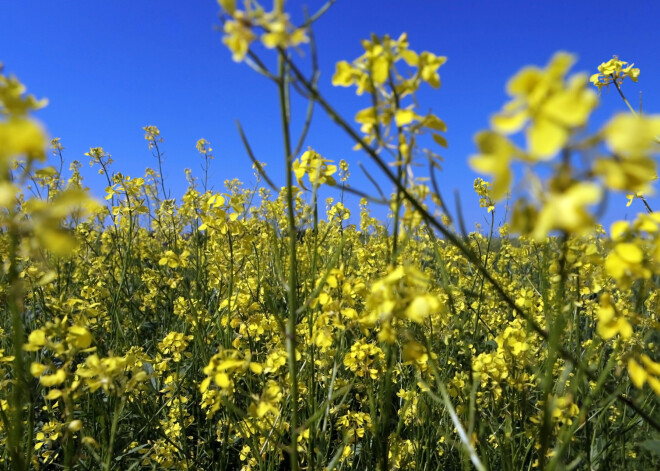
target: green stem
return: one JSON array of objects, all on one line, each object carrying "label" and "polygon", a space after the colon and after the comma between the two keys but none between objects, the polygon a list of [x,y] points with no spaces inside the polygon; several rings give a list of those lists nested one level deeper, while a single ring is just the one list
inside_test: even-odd
[{"label": "green stem", "polygon": [[[20,237],[17,227],[11,227],[9,231],[10,235],[8,283],[9,287],[8,306],[11,314],[12,326],[12,336],[14,360],[13,365],[13,385],[10,405],[11,425],[8,436],[8,445],[12,468],[17,471],[22,471],[27,468],[21,444],[23,437],[23,409],[26,404],[30,407],[29,400],[30,395],[27,388],[24,353],[22,348],[24,343],[24,331],[22,315],[23,307],[23,284],[19,277],[18,256]],[[14,212],[10,211],[10,221],[15,218]]]},{"label": "green stem", "polygon": [[550,310],[546,320],[549,329],[548,350],[548,356],[542,385],[544,405],[544,411],[541,435],[541,448],[539,452],[540,468],[544,470],[553,433],[554,425],[552,420],[553,408],[551,401],[551,395],[554,384],[554,369],[558,356],[559,345],[566,321],[564,311],[566,304],[566,283],[568,276],[567,260],[568,248],[568,234],[564,233],[561,243],[561,254],[559,262],[560,279],[557,287],[555,308]]},{"label": "green stem", "polygon": [[112,421],[110,437],[107,453],[104,466],[106,471],[110,471],[110,465],[112,460],[113,452],[114,445],[118,426],[119,417],[123,408],[124,402],[125,401],[123,398],[115,405]]},{"label": "green stem", "polygon": [[616,78],[613,73],[612,75],[612,79],[615,86],[625,104],[626,104],[633,115],[637,116],[637,113],[628,101],[622,91],[618,82]]},{"label": "green stem", "polygon": [[296,224],[294,211],[293,190],[293,157],[291,153],[290,122],[288,94],[288,73],[287,60],[284,56],[285,52],[280,48],[278,58],[278,87],[286,163],[287,211],[289,234],[289,267],[287,292],[288,296],[288,317],[286,329],[286,345],[291,386],[291,416],[290,420],[291,440],[290,444],[291,470],[295,471],[299,470],[297,445],[298,431],[298,386],[296,356],[296,345],[297,279],[296,272],[297,268],[296,251]]},{"label": "green stem", "polygon": [[[308,310],[308,325],[310,342],[309,349],[310,358],[308,388],[310,393],[311,403],[309,409],[314,414],[317,408],[315,369],[316,369],[315,362],[314,327],[314,315],[312,315],[313,310]],[[314,284],[317,279],[318,247],[318,207],[317,194],[318,186],[315,185],[313,191],[313,248],[311,272],[310,278]],[[309,443],[308,448],[308,454],[309,470],[315,470],[315,458],[314,449],[316,445],[316,437],[315,428],[310,427]]]},{"label": "green stem", "polygon": [[392,398],[393,394],[392,387],[392,374],[394,358],[394,346],[390,344],[386,344],[386,364],[387,368],[383,380],[383,387],[381,397],[379,427],[377,440],[379,441],[378,446],[381,455],[376,458],[379,460],[379,470],[384,471],[389,470],[389,435],[388,430],[390,426],[390,418],[393,411]]},{"label": "green stem", "polygon": [[[400,215],[402,203],[403,201],[400,193],[397,188],[395,203],[394,223],[393,232],[393,240],[391,258],[392,267],[396,265],[398,245]],[[397,187],[405,187],[406,183],[404,180],[404,163],[400,145],[399,144],[403,131],[401,127],[397,125],[397,155],[396,159],[397,167],[397,171],[396,175],[397,181]],[[388,79],[393,94],[396,110],[400,110],[400,101],[393,82],[391,73],[389,74]],[[374,95],[376,96],[377,91]]]}]

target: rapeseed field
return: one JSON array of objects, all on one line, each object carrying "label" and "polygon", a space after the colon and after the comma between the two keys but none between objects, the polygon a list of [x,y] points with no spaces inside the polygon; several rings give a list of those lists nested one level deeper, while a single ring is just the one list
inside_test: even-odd
[{"label": "rapeseed field", "polygon": [[[363,94],[368,107],[356,111],[355,120],[343,118],[319,90],[317,68],[303,69],[290,52],[300,47],[316,55],[312,26],[322,19],[324,7],[294,28],[280,1],[269,12],[254,2],[222,0],[223,40],[236,62],[245,62],[277,86],[288,183],[282,189],[273,185],[266,166],[252,155],[249,137],[238,127],[255,172],[256,186],[228,179],[222,191],[210,191],[208,171],[214,156],[213,144],[201,138],[196,144],[205,174],[188,173],[188,189],[180,199],[172,198],[164,185],[162,153],[168,142],[156,126],[144,126],[145,141],[159,165],[136,177],[123,174],[103,148],[91,148],[85,157],[107,182],[104,202],[92,199],[79,170],[85,162],[66,162],[66,137],[49,139],[33,112],[43,106],[15,76],[0,75],[0,462],[4,469],[131,470],[390,470],[470,469],[485,470],[657,469],[660,465],[660,320],[660,219],[646,199],[655,184],[660,116],[637,112],[626,99],[624,88],[636,82],[641,70],[615,56],[587,74],[572,72],[573,55],[559,51],[545,65],[522,67],[505,86],[511,99],[493,115],[490,128],[476,133],[472,167],[484,175],[473,184],[491,226],[469,233],[460,213],[447,208],[435,178],[441,158],[423,143],[446,147],[446,123],[415,100],[422,87],[439,88],[444,56],[414,50],[407,37],[374,36],[363,42],[364,55],[337,64],[331,83]],[[299,136],[292,133],[290,95],[294,90],[329,116],[384,173],[377,192],[351,186],[349,163],[332,161],[304,144],[311,111]],[[622,192],[642,212],[632,220],[601,226],[598,210],[608,192]],[[615,88],[630,110],[614,116],[593,133],[586,129],[603,87]],[[272,68],[253,51],[257,43],[277,60]],[[372,217],[372,208],[382,203],[390,209],[387,221]],[[359,210],[345,206],[341,194],[359,195]],[[497,227],[494,212],[506,209],[508,222]],[[336,196],[322,201],[318,191],[333,186]],[[516,180],[518,166],[526,169],[525,181]]]}]

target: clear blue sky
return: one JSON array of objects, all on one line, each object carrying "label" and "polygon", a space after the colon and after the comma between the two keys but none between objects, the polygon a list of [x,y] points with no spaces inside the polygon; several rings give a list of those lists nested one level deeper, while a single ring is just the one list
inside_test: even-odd
[{"label": "clear blue sky", "polygon": [[[61,137],[67,160],[79,159],[86,164],[86,182],[100,196],[105,182],[88,168],[84,154],[91,147],[102,146],[115,159],[115,170],[134,176],[142,175],[146,167],[156,165],[143,137],[142,126],[157,125],[164,139],[166,183],[178,198],[186,186],[183,169],[189,167],[200,176],[200,159],[194,145],[201,136],[211,142],[215,155],[211,173],[215,188],[221,190],[224,179],[239,178],[247,183],[253,181],[251,166],[236,131],[234,120],[240,119],[259,159],[267,162],[271,176],[279,185],[284,183],[279,116],[275,86],[243,64],[235,64],[221,40],[218,4],[214,0],[168,1],[143,0],[73,1],[2,0],[0,20],[0,62],[5,63],[5,71],[17,75],[34,95],[50,98],[49,106],[38,113],[52,137]],[[525,64],[545,65],[555,51],[564,50],[577,54],[579,60],[573,71],[595,72],[598,65],[616,55],[642,69],[639,84],[626,83],[625,90],[634,104],[641,89],[647,112],[660,110],[660,58],[657,22],[660,17],[660,1],[541,1],[339,0],[317,24],[315,31],[320,55],[321,88],[345,115],[352,118],[357,110],[368,106],[367,96],[357,97],[352,89],[334,89],[330,83],[336,61],[353,59],[362,53],[360,41],[372,33],[397,35],[408,31],[411,48],[448,56],[448,61],[440,70],[443,86],[438,90],[427,89],[419,96],[424,110],[430,108],[448,124],[449,149],[437,149],[446,159],[440,183],[446,197],[460,191],[467,222],[483,221],[485,212],[474,207],[477,201],[471,186],[476,175],[467,167],[467,157],[475,151],[472,134],[488,126],[489,117],[506,102],[505,82]],[[359,160],[372,169],[367,156],[351,150],[352,144],[317,108],[315,124],[306,142],[330,160],[346,159],[351,165],[353,186],[372,190],[355,165]],[[601,105],[595,116],[595,125],[623,106],[614,89],[603,92]],[[608,218],[632,216],[635,211],[626,208],[624,195],[610,196]],[[300,18],[304,3],[314,10],[324,2],[313,0],[289,0],[286,8]],[[303,108],[294,113],[294,124],[302,120]],[[354,215],[358,215],[357,203],[350,205]]]}]

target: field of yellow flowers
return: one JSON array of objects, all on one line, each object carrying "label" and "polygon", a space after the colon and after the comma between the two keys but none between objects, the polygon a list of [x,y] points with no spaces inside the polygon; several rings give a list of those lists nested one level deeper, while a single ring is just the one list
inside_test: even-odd
[{"label": "field of yellow flowers", "polygon": [[[160,166],[138,177],[121,174],[103,148],[91,148],[86,157],[108,182],[104,204],[89,197],[75,160],[66,173],[61,139],[48,139],[32,112],[42,106],[15,77],[0,75],[0,459],[3,469],[131,470],[135,469],[278,470],[472,469],[483,470],[657,469],[660,465],[660,321],[660,218],[645,200],[655,181],[660,117],[634,111],[616,115],[594,134],[584,132],[602,87],[616,87],[624,101],[623,82],[636,81],[640,71],[617,57],[601,65],[593,76],[569,73],[574,57],[559,52],[543,67],[524,67],[506,84],[511,100],[493,117],[491,129],[478,132],[471,165],[491,181],[476,179],[474,188],[493,223],[485,231],[467,233],[460,215],[451,216],[435,183],[438,156],[422,146],[425,139],[446,146],[444,121],[432,113],[420,114],[414,94],[423,86],[438,88],[443,57],[410,49],[406,35],[364,40],[364,54],[351,62],[338,62],[332,83],[370,96],[371,106],[356,113],[357,128],[337,113],[317,88],[318,70],[304,71],[286,51],[313,44],[312,24],[322,17],[322,10],[294,28],[279,1],[271,12],[257,7],[242,11],[233,0],[222,0],[225,42],[237,62],[245,61],[278,86],[288,185],[276,188],[238,127],[255,170],[256,186],[229,179],[220,193],[207,190],[207,177],[188,174],[188,189],[179,201],[168,197],[161,169],[163,140],[156,126],[144,127],[146,143]],[[323,109],[383,171],[393,192],[376,198],[350,186],[349,166],[302,148],[305,134],[291,135],[289,94],[293,82],[309,101]],[[606,191],[623,192],[647,211],[603,229],[596,216]],[[529,168],[528,188],[510,200],[510,223],[495,227],[494,205],[512,193],[515,164]],[[319,188],[330,187],[362,196],[358,215],[336,198],[319,202]],[[258,41],[277,56],[277,67],[271,71],[250,47]],[[389,204],[392,225],[370,216],[375,203]],[[210,143],[202,139],[196,145],[207,170],[214,156]],[[428,179],[414,176],[411,166],[422,161],[429,166]],[[535,172],[540,163],[552,172]]]}]

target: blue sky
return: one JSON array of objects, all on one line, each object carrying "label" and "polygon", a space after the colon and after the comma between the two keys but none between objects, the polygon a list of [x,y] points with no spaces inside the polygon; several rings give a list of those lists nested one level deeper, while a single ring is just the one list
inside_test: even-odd
[{"label": "blue sky", "polygon": [[[235,119],[240,120],[259,159],[268,163],[269,175],[279,184],[284,184],[283,162],[277,94],[274,85],[242,64],[235,64],[221,40],[218,4],[213,0],[170,1],[69,1],[3,0],[0,18],[0,58],[6,72],[16,74],[36,96],[49,98],[50,104],[37,114],[46,124],[51,137],[61,137],[67,160],[87,161],[83,154],[91,147],[102,146],[115,159],[114,170],[140,177],[147,166],[157,165],[144,140],[143,125],[158,125],[164,140],[166,184],[177,197],[185,190],[184,167],[201,176],[200,159],[194,144],[202,137],[211,142],[215,155],[210,177],[216,189],[221,190],[224,179],[239,178],[247,184],[253,182],[251,164],[236,132]],[[451,206],[455,190],[460,193],[466,222],[484,222],[485,211],[478,208],[471,184],[477,175],[468,168],[467,157],[474,152],[473,133],[488,126],[489,117],[506,102],[505,81],[526,64],[545,65],[554,52],[564,49],[579,56],[574,71],[595,72],[598,65],[616,55],[642,69],[638,84],[626,83],[625,90],[632,103],[638,103],[641,90],[645,110],[650,113],[660,109],[660,59],[657,20],[660,16],[660,3],[653,1],[622,2],[606,1],[534,1],[338,0],[315,27],[321,72],[320,88],[342,113],[351,120],[356,111],[369,105],[367,96],[357,97],[353,89],[333,88],[330,83],[336,61],[353,59],[363,52],[359,41],[372,33],[396,36],[407,31],[412,50],[427,50],[449,58],[440,71],[443,86],[437,91],[428,87],[419,94],[422,110],[431,109],[448,124],[449,149],[436,149],[446,160],[438,181]],[[306,143],[331,160],[346,159],[351,166],[351,185],[373,192],[356,165],[359,161],[380,177],[366,155],[352,150],[352,143],[317,107],[314,124]],[[614,89],[602,92],[601,105],[594,116],[594,127],[625,106]],[[626,209],[624,195],[611,195],[606,220],[633,216],[642,205]],[[306,3],[312,12],[324,2],[313,0],[289,0],[286,7],[299,19]],[[86,166],[86,182],[98,196],[103,195],[104,181]],[[298,108],[293,115],[294,126],[303,119],[304,108]],[[348,206],[358,215],[357,201]]]}]

